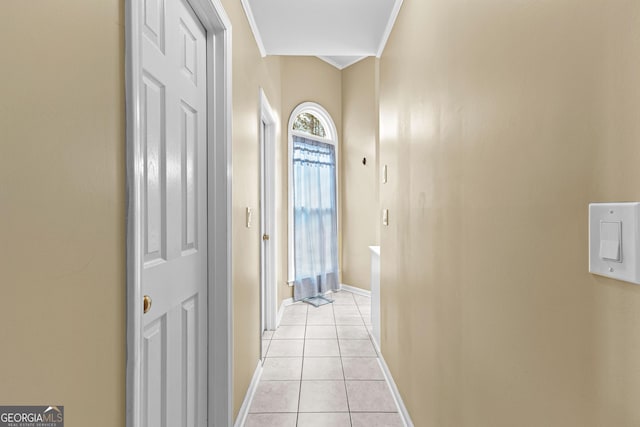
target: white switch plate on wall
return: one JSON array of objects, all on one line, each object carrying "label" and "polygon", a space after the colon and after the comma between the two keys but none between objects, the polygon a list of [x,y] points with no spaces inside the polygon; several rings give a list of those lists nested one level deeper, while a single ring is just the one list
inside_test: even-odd
[{"label": "white switch plate on wall", "polygon": [[640,284],[640,202],[628,202],[626,203],[593,203],[589,205],[589,269],[591,273],[633,283]]},{"label": "white switch plate on wall", "polygon": [[252,210],[250,207],[246,207],[246,228],[251,228],[252,222]]}]

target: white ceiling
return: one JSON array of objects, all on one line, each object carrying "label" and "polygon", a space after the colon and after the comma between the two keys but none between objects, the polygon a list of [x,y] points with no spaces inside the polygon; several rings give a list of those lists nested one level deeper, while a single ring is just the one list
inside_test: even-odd
[{"label": "white ceiling", "polygon": [[401,6],[403,0],[241,0],[262,55],[288,55],[317,56],[340,69],[344,68],[368,56],[380,56]]}]

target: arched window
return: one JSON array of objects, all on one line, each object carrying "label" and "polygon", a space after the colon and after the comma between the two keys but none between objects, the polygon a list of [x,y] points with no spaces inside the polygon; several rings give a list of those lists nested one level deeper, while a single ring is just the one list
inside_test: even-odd
[{"label": "arched window", "polygon": [[306,102],[297,106],[290,116],[288,129],[289,137],[289,281],[294,283],[294,301],[305,300],[318,305],[324,302],[319,296],[330,290],[337,290],[339,286],[338,245],[337,148],[337,134],[335,124],[327,111],[317,103]]},{"label": "arched window", "polygon": [[322,124],[321,120],[310,112],[305,112],[298,114],[294,121],[292,130],[311,134],[318,137],[325,138],[326,134],[324,127]]}]

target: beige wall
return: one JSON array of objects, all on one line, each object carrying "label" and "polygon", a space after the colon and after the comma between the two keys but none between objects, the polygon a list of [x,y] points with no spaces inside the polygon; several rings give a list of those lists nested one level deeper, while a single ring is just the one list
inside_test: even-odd
[{"label": "beige wall", "polygon": [[[314,101],[320,103],[330,112],[341,135],[341,76],[340,71],[316,58],[294,57],[273,57],[261,58],[240,3],[229,0],[224,0],[224,6],[233,24],[233,235],[234,361],[234,417],[238,413],[260,356],[260,280],[259,177],[259,88],[262,87],[280,123],[276,138],[276,209],[277,281],[279,302],[292,296],[292,288],[287,285],[287,183],[288,151],[287,128],[290,112],[302,101]],[[245,220],[246,207],[253,209],[253,226],[246,229]]]},{"label": "beige wall", "polygon": [[[326,63],[314,57],[282,57],[282,106],[281,110],[282,142],[279,153],[279,158],[283,160],[279,165],[281,174],[278,186],[281,197],[279,206],[282,213],[280,220],[279,239],[282,244],[279,254],[279,270],[283,279],[279,279],[279,299],[283,300],[292,297],[292,288],[286,284],[287,276],[287,208],[288,198],[287,194],[288,172],[288,136],[287,129],[290,116],[294,108],[301,103],[306,101],[315,102],[324,107],[332,117],[337,128],[339,144],[342,140],[342,90],[341,71]],[[341,147],[339,145],[338,149],[340,154]]]},{"label": "beige wall", "polygon": [[[341,188],[342,236],[343,247],[342,256],[342,265],[343,283],[365,289],[370,289],[370,261],[371,255],[368,246],[379,244],[380,223],[378,155],[379,146],[378,135],[378,74],[379,60],[375,58],[367,58],[343,70],[342,75],[342,104],[343,138],[341,146],[342,162]],[[363,157],[367,159],[366,167],[362,162]]]},{"label": "beige wall", "polygon": [[[16,1],[2,2],[0,13],[7,20],[0,29],[4,68],[0,83],[1,101],[0,189],[2,282],[0,295],[0,341],[5,343],[0,361],[0,401],[4,404],[64,404],[69,425],[124,426],[126,338],[125,311],[125,185],[124,86],[124,4],[120,0],[89,4],[63,0],[54,0],[37,5]],[[280,107],[280,59],[261,59],[239,2],[223,1],[233,25],[233,185],[234,409],[237,414],[259,357],[259,288],[258,99],[259,87],[263,87],[277,115]],[[244,225],[244,211],[247,206],[254,209],[254,226],[248,230]]]},{"label": "beige wall", "polygon": [[[233,172],[232,218],[233,224],[232,236],[233,266],[233,385],[234,389],[233,404],[235,418],[243,401],[260,356],[260,205],[259,182],[260,160],[259,137],[259,88],[263,88],[272,107],[279,115],[280,97],[280,59],[271,57],[265,59],[261,58],[240,2],[224,0],[223,5],[233,25],[233,148],[232,152]],[[253,222],[251,228],[246,227],[245,214],[247,206],[253,210]],[[279,131],[277,137],[281,140]]]},{"label": "beige wall", "polygon": [[0,2],[0,49],[2,53],[0,87],[0,341],[0,402],[4,404],[64,404],[68,426],[122,426],[125,422],[125,152],[124,119],[124,43],[123,2],[116,0],[93,2],[54,0],[34,3],[17,0]]},{"label": "beige wall", "polygon": [[[226,0],[223,5],[233,24],[233,244],[234,352],[234,417],[238,413],[260,356],[260,281],[259,176],[259,88],[262,87],[280,123],[276,139],[276,209],[277,281],[279,302],[292,296],[292,289],[287,284],[287,183],[288,151],[287,128],[290,112],[302,101],[315,101],[324,106],[333,117],[340,136],[341,132],[341,75],[339,70],[315,58],[293,57],[273,57],[261,58],[240,3]],[[253,226],[246,229],[245,220],[246,206],[253,209]]]},{"label": "beige wall", "polygon": [[587,273],[587,206],[589,202],[640,200],[640,178],[640,96],[639,3],[619,0],[603,2],[597,0],[460,2],[406,0],[380,64],[381,164],[389,164],[389,183],[381,186],[381,206],[390,209],[390,226],[381,229],[382,275],[382,351],[417,426],[532,427],[640,426],[640,333],[640,287],[597,277]]}]

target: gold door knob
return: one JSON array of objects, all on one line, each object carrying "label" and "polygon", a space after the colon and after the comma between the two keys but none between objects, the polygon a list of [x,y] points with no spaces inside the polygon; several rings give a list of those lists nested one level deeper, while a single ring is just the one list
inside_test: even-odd
[{"label": "gold door knob", "polygon": [[147,295],[145,295],[143,299],[143,312],[146,313],[150,310],[152,303],[152,299]]},{"label": "gold door knob", "polygon": [[267,234],[263,234],[263,238],[262,236],[263,241],[268,241],[270,238],[271,237]]}]

